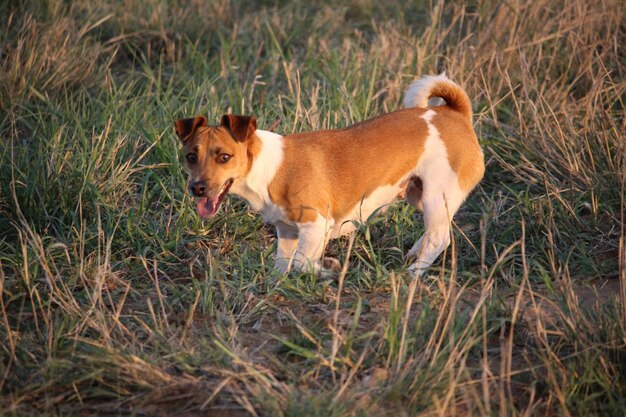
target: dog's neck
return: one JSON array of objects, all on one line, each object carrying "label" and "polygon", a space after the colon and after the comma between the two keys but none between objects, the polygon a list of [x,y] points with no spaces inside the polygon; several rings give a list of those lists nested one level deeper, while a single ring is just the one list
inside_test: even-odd
[{"label": "dog's neck", "polygon": [[283,159],[283,136],[268,131],[260,130],[256,130],[255,135],[252,139],[260,141],[260,150],[255,156],[253,151],[249,157],[253,158],[250,168],[246,176],[236,181],[231,188],[231,193],[239,196],[247,200],[253,210],[261,212],[266,217],[264,212],[274,205],[271,200],[269,194],[269,185],[277,171]]}]

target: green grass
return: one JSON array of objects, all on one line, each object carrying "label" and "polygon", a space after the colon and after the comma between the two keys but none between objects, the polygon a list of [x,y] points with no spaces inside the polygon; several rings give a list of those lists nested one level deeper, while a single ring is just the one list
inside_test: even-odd
[{"label": "green grass", "polygon": [[[624,215],[626,204],[625,71],[626,7],[618,0],[450,3],[345,0],[334,2],[242,1],[180,2],[172,0],[82,1],[10,1],[0,5],[0,386],[0,416],[51,415],[403,416],[498,415],[623,416],[626,409],[626,257]],[[466,88],[473,102],[475,127],[485,153],[487,174],[455,218],[453,245],[420,282],[407,279],[403,255],[423,230],[420,216],[400,201],[353,236],[332,242],[326,252],[350,264],[340,279],[324,280],[308,275],[282,276],[272,270],[273,230],[234,197],[225,203],[217,217],[201,221],[185,191],[186,179],[172,122],[177,118],[205,114],[213,124],[226,112],[256,114],[261,128],[274,124],[283,133],[342,126],[400,108],[403,92],[414,78],[443,71]]]}]

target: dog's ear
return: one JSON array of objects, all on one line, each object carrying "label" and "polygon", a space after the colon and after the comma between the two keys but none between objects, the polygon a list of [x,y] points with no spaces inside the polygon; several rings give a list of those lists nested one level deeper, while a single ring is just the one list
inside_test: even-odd
[{"label": "dog's ear", "polygon": [[231,131],[233,137],[236,141],[243,142],[245,141],[256,131],[257,127],[256,118],[253,116],[246,116],[227,114],[221,117],[221,125],[225,127]]},{"label": "dog's ear", "polygon": [[180,140],[184,142],[195,132],[198,128],[207,126],[207,119],[203,116],[198,116],[194,118],[180,119],[175,122],[175,127],[176,133]]}]

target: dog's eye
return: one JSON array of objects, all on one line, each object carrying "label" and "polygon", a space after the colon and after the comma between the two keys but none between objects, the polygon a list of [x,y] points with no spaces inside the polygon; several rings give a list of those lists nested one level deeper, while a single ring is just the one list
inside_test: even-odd
[{"label": "dog's eye", "polygon": [[218,162],[223,163],[225,163],[229,161],[231,157],[231,155],[225,153],[221,153],[218,158]]},{"label": "dog's eye", "polygon": [[186,155],[186,158],[189,163],[193,163],[192,164],[197,162],[197,155],[194,153],[190,153]]}]

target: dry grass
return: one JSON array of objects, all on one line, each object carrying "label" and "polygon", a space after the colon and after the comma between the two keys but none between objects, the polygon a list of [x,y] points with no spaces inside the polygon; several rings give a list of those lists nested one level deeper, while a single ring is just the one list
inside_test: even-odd
[{"label": "dry grass", "polygon": [[[72,1],[11,2],[0,6],[0,350],[0,415],[440,416],[461,415],[623,416],[626,409],[626,254],[624,225],[626,168],[624,54],[626,10],[621,1],[551,1],[463,4],[382,2],[359,0],[320,3],[269,1],[174,2],[170,0]],[[239,201],[231,198],[217,218],[201,222],[184,192],[185,179],[172,126],[174,118],[202,113],[214,120],[227,111],[257,114],[261,126],[277,125],[280,132],[341,126],[399,108],[404,90],[413,77],[443,71],[466,88],[474,103],[475,125],[487,159],[487,176],[456,218],[453,245],[425,280],[408,281],[402,255],[419,234],[420,218],[401,203],[350,238],[333,243],[329,249],[347,266],[338,281],[323,281],[311,276],[280,276],[272,271],[273,233]]]}]

